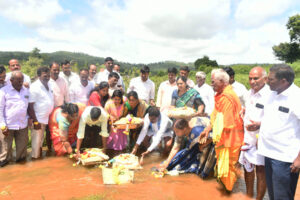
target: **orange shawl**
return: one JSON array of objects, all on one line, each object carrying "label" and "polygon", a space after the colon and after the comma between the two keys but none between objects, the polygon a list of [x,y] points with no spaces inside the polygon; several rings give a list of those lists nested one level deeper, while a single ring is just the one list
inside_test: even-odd
[{"label": "orange shawl", "polygon": [[222,134],[220,141],[216,144],[216,147],[222,146],[225,147],[237,147],[242,145],[244,136],[243,121],[240,115],[241,107],[240,101],[236,94],[232,89],[232,85],[227,85],[224,89],[222,93],[219,93],[215,95],[215,107],[213,112],[211,115],[211,124],[213,125],[216,119],[216,116],[218,112],[222,113],[224,117],[223,131]]}]

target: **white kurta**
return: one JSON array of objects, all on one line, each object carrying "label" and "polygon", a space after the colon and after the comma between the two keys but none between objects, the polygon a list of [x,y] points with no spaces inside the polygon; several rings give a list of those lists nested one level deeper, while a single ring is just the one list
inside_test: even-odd
[{"label": "white kurta", "polygon": [[167,81],[162,82],[159,87],[157,94],[157,97],[156,106],[160,108],[160,111],[164,111],[165,110],[169,107],[171,106],[172,96],[173,91],[178,88],[177,87],[176,81],[172,84],[171,84],[168,79]]},{"label": "white kurta", "polygon": [[153,81],[152,82],[149,78],[145,81],[146,82],[142,81],[141,77],[136,77],[132,79],[131,79],[127,92],[128,93],[131,91],[136,91],[138,95],[139,99],[140,99],[144,100],[148,105],[150,101],[152,98],[154,101],[155,93],[155,85]]},{"label": "white kurta", "polygon": [[271,93],[270,97],[267,102],[264,111],[264,115],[262,119],[261,124],[259,135],[258,146],[258,153],[266,157],[284,162],[292,163],[299,153],[300,149],[300,108],[299,104],[300,94],[300,88],[293,84],[291,86],[278,95],[275,91]]},{"label": "white kurta", "polygon": [[92,82],[88,81],[88,82],[87,86],[84,86],[80,83],[82,82],[71,84],[69,91],[70,97],[70,102],[75,103],[82,103],[87,105],[89,97],[91,90],[93,90],[94,86]]},{"label": "white kurta", "polygon": [[205,105],[205,112],[210,115],[212,112],[214,108],[214,92],[212,88],[212,87],[205,83],[200,87],[199,88],[197,84],[194,88],[195,89],[199,92],[199,93]]},{"label": "white kurta", "polygon": [[254,165],[264,165],[264,157],[260,155],[257,154],[257,139],[256,134],[258,134],[260,130],[254,131],[248,131],[246,128],[247,125],[252,123],[250,121],[261,122],[264,112],[264,108],[266,104],[268,98],[271,93],[271,90],[270,90],[268,85],[265,85],[261,90],[256,93],[251,89],[248,92],[245,97],[246,97],[245,107],[244,126],[245,127],[244,134],[244,143],[246,144],[242,150],[240,156],[240,160],[242,164],[245,164],[244,158],[245,159],[249,162]]}]

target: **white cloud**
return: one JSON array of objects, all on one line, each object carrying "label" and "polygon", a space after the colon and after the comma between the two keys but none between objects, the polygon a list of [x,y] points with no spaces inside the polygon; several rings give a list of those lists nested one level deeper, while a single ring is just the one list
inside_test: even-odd
[{"label": "white cloud", "polygon": [[297,0],[242,0],[238,5],[235,15],[235,18],[237,22],[240,26],[247,27],[255,27],[259,26],[264,23],[265,23],[273,17],[279,16],[285,12],[294,5],[296,4]]},{"label": "white cloud", "polygon": [[[70,12],[67,20],[56,20],[56,24],[50,22],[59,14],[63,12],[63,8],[59,5],[58,1],[49,1],[43,0],[44,4],[40,5],[37,1],[28,0],[25,7],[24,15],[27,20],[15,17],[9,17],[7,13],[1,15],[29,26],[34,26],[36,36],[25,39],[18,39],[8,43],[0,39],[2,50],[25,50],[30,51],[36,46],[44,52],[63,50],[74,52],[82,52],[101,57],[111,56],[120,61],[136,63],[145,63],[172,60],[188,62],[193,62],[204,55],[208,55],[212,59],[216,59],[219,64],[269,62],[276,61],[272,53],[272,46],[289,39],[285,24],[288,19],[270,20],[273,16],[279,17],[275,10],[280,8],[285,11],[289,9],[291,4],[286,2],[287,6],[282,4],[280,0],[274,0],[268,10],[268,0],[253,0],[254,4],[246,0],[239,2],[235,0],[191,0],[187,1],[167,0],[163,1],[157,0],[127,0],[125,5],[119,5],[118,1],[104,0],[100,1],[96,0],[89,1],[91,5],[90,13],[78,13]],[[15,5],[0,1],[0,7],[5,6],[7,10],[12,10]],[[38,7],[43,10],[27,16],[27,12],[34,10]],[[21,3],[15,2],[19,11]],[[263,12],[259,7],[264,7]],[[54,10],[51,11],[51,5]]]},{"label": "white cloud", "polygon": [[57,15],[62,13],[63,11],[62,7],[59,4],[57,0],[22,0],[24,1],[16,0],[10,0],[8,1],[4,0],[0,0],[0,6],[1,10],[0,14],[8,19],[18,22],[32,28],[46,25]]}]

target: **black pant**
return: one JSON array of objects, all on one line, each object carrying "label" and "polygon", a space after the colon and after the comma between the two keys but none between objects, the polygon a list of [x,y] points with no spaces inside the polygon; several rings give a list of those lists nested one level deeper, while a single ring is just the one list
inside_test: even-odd
[{"label": "black pant", "polygon": [[101,127],[97,126],[92,126],[86,125],[85,127],[85,131],[84,138],[81,145],[81,148],[100,148],[102,145],[102,138],[99,134],[101,130]]}]

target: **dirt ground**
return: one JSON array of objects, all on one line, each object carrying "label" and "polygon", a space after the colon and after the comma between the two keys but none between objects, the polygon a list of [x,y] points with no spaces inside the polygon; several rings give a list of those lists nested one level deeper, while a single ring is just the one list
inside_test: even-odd
[{"label": "dirt ground", "polygon": [[[127,200],[139,199],[148,200],[165,200],[212,199],[216,200],[223,199],[231,199],[242,200],[250,199],[245,196],[245,186],[242,178],[238,181],[232,194],[227,194],[217,182],[214,178],[203,180],[193,174],[182,175],[173,177],[169,176],[157,179],[151,175],[151,167],[156,166],[162,159],[157,155],[154,154],[145,159],[143,169],[135,172],[134,182],[129,184],[117,185],[104,185],[102,179],[101,168],[79,166],[73,167],[74,161],[67,157],[48,157],[33,162],[29,161],[23,164],[12,164],[0,169],[0,199],[88,199],[106,199],[111,200],[116,199]],[[300,190],[298,185],[297,193],[295,199],[300,199]]]}]

